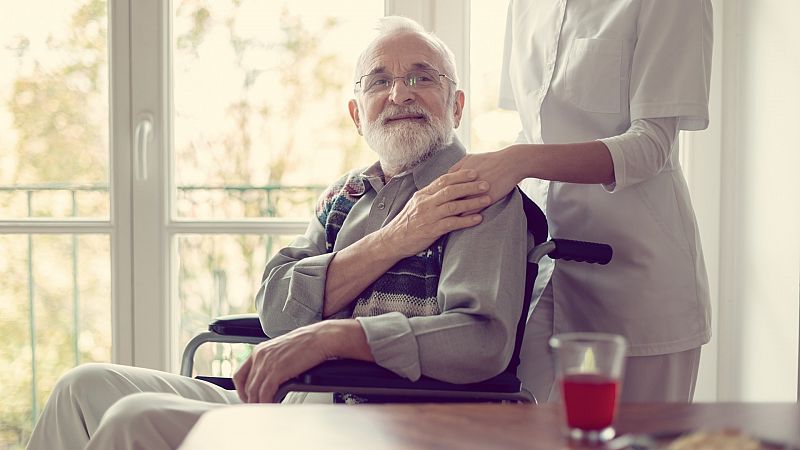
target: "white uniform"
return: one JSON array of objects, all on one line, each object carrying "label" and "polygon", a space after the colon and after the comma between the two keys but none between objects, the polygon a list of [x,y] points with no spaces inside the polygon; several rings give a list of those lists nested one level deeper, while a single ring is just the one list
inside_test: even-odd
[{"label": "white uniform", "polygon": [[[614,257],[608,267],[558,261],[542,301],[552,301],[552,307],[542,304],[545,323],[529,324],[523,357],[530,371],[536,371],[530,364],[540,364],[547,334],[576,330],[612,332],[626,336],[630,344],[628,356],[637,357],[685,353],[691,364],[684,372],[695,372],[700,346],[710,340],[710,312],[707,280],[695,217],[678,159],[676,135],[679,130],[702,130],[708,125],[708,99],[712,41],[712,14],[710,0],[545,0],[511,1],[508,13],[500,107],[518,110],[523,126],[523,143],[567,143],[602,140],[611,150],[616,182],[605,186],[524,180],[523,189],[545,207],[552,237],[605,242],[614,247]],[[633,377],[632,367],[642,365],[629,362],[626,383],[635,384],[642,376]],[[533,389],[540,399],[548,396]]]}]

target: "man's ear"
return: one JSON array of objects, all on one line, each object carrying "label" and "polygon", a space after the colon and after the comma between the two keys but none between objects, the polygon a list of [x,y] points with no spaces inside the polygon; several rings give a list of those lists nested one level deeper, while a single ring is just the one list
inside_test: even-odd
[{"label": "man's ear", "polygon": [[361,127],[361,124],[359,112],[358,105],[355,99],[351,99],[348,103],[348,107],[350,115],[360,135],[363,135]]},{"label": "man's ear", "polygon": [[453,107],[454,121],[454,128],[458,128],[463,114],[463,110],[465,102],[465,95],[463,91],[459,90],[454,92],[455,98]]}]

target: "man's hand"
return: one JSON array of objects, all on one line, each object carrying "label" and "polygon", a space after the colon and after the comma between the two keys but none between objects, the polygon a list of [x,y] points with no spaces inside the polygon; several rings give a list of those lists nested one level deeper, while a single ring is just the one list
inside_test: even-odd
[{"label": "man's hand", "polygon": [[477,225],[483,219],[479,214],[467,212],[481,210],[491,204],[490,196],[484,195],[489,189],[489,184],[483,181],[476,181],[477,173],[473,170],[463,170],[443,175],[424,188],[416,192],[398,215],[385,227],[379,230],[381,241],[397,255],[405,257],[414,255],[426,249],[439,237],[452,231]]},{"label": "man's hand", "polygon": [[[486,205],[492,204],[505,197],[525,177],[519,174],[522,163],[515,159],[520,152],[512,153],[513,146],[499,151],[479,154],[470,154],[464,157],[450,169],[449,173],[468,169],[477,172],[479,180],[487,182],[491,189],[487,192],[492,201]],[[475,210],[469,210],[468,213],[473,213],[482,210],[485,206]]]},{"label": "man's hand", "polygon": [[333,320],[320,322],[296,329],[286,334],[257,345],[249,357],[234,375],[233,380],[240,399],[246,403],[271,403],[275,401],[275,395],[281,384],[331,358],[342,357],[372,361],[372,355],[360,324],[354,320]]},{"label": "man's hand", "polygon": [[250,356],[234,375],[233,379],[238,395],[243,402],[250,403],[272,403],[277,390],[281,384],[307,370],[330,358],[323,344],[319,338],[322,322],[299,328],[286,334],[262,343],[255,346]]}]

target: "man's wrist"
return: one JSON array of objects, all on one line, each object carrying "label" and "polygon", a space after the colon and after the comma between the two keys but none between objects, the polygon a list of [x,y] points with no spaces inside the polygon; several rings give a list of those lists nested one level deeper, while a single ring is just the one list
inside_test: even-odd
[{"label": "man's wrist", "polygon": [[374,361],[366,336],[363,329],[358,321],[354,319],[341,319],[339,320],[327,320],[319,323],[320,327],[317,331],[318,342],[328,358],[342,358],[355,359],[369,361]]},{"label": "man's wrist", "polygon": [[375,257],[378,258],[385,258],[395,262],[408,256],[401,251],[403,247],[402,242],[394,242],[395,233],[392,233],[392,226],[387,226],[377,230],[368,236],[370,248],[372,249]]}]

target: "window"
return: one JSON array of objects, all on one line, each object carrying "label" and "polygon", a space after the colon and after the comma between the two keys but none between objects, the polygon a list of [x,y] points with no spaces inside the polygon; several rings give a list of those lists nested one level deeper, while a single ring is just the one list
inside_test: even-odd
[{"label": "window", "polygon": [[498,105],[499,87],[507,9],[496,2],[485,0],[472,0],[470,4],[470,26],[469,41],[470,61],[480,61],[480,63],[469,65],[469,76],[470,150],[476,152],[495,151],[514,143],[521,129],[520,121],[516,112],[500,109]]},{"label": "window", "polygon": [[85,362],[110,360],[112,351],[111,314],[111,242],[117,231],[111,220],[107,16],[106,1],[88,0],[53,2],[39,1],[5,5],[0,20],[0,121],[0,255],[0,358],[4,371],[4,401],[0,413],[0,448],[25,444],[33,422],[57,378],[70,367]]}]

